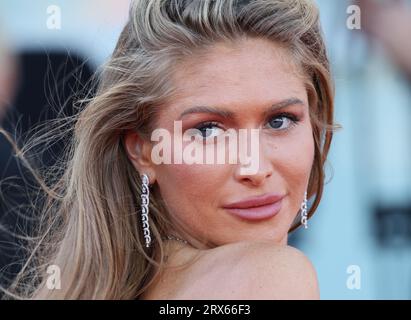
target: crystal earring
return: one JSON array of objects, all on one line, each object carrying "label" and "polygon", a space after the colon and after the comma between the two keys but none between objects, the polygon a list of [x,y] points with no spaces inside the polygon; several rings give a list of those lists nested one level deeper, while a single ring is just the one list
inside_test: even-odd
[{"label": "crystal earring", "polygon": [[141,213],[142,223],[145,241],[146,243],[146,247],[149,247],[151,242],[148,217],[149,209],[149,179],[148,175],[144,174],[141,175],[142,184],[141,189],[142,189],[141,200]]},{"label": "crystal earring", "polygon": [[307,207],[307,192],[305,192],[304,195],[304,199],[301,205],[301,224],[305,226],[304,227],[306,230],[308,227]]}]

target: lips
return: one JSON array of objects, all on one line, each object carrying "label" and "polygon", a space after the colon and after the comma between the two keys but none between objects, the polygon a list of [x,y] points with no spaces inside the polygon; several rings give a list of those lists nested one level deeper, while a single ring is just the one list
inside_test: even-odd
[{"label": "lips", "polygon": [[282,201],[285,195],[275,194],[266,194],[261,196],[249,198],[236,202],[231,203],[223,206],[228,212],[240,218],[248,220],[256,220],[267,219],[272,217],[276,215],[281,209],[282,205]]}]

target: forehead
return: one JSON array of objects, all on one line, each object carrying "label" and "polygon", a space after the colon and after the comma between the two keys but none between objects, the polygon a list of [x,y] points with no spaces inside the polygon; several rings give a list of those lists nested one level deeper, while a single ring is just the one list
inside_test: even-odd
[{"label": "forehead", "polygon": [[255,38],[249,38],[233,43],[219,43],[196,57],[195,56],[180,63],[173,75],[173,83],[177,90],[176,103],[180,104],[184,102],[219,105],[229,105],[233,103],[264,103],[284,100],[292,96],[297,96],[301,99],[305,100],[305,91],[304,80],[298,67],[292,59],[289,51],[282,46],[265,39]]}]

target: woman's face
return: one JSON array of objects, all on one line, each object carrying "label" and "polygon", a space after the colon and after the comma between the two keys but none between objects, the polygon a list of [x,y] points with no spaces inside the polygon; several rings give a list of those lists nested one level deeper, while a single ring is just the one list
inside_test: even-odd
[{"label": "woman's face", "polygon": [[[286,244],[288,231],[299,210],[307,187],[314,156],[314,144],[309,114],[308,99],[303,80],[289,58],[288,52],[283,48],[266,40],[249,38],[233,45],[218,44],[199,59],[185,60],[174,74],[173,84],[177,86],[179,95],[162,110],[157,119],[157,126],[170,132],[172,138],[178,134],[174,130],[174,121],[181,121],[182,131],[197,128],[202,131],[201,139],[205,139],[203,152],[217,146],[214,138],[225,133],[227,129],[259,129],[257,153],[251,154],[257,160],[257,167],[252,173],[239,170],[245,166],[238,161],[233,164],[226,159],[224,164],[192,164],[182,163],[154,164],[149,168],[138,168],[140,172],[150,172],[150,178],[155,179],[159,186],[161,194],[172,216],[181,220],[195,236],[201,235],[216,245],[248,240],[266,240],[279,244]],[[273,193],[283,196],[279,212],[273,216],[262,219],[244,218],[232,213],[225,205],[254,197]],[[207,106],[224,112],[220,114],[203,110],[189,110],[197,106]],[[247,211],[235,210],[253,215],[260,211],[252,209]],[[203,148],[203,142],[194,142],[194,148]],[[238,143],[250,143],[251,138]],[[191,142],[186,142],[182,143],[183,149]],[[151,142],[154,146],[159,142]]]}]

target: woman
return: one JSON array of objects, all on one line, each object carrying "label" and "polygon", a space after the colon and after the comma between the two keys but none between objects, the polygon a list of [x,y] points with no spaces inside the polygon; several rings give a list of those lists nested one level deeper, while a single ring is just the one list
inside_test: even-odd
[{"label": "woman", "polygon": [[[30,261],[38,265],[38,270],[29,287],[23,273],[12,288],[15,297],[87,299],[319,299],[315,269],[303,254],[287,245],[287,234],[302,224],[307,228],[307,219],[314,213],[321,199],[324,181],[323,167],[330,147],[333,128],[333,92],[328,60],[320,29],[317,8],[311,0],[134,0],[131,5],[129,21],[122,32],[113,54],[103,71],[97,92],[80,113],[75,125],[73,141],[63,176],[48,193],[50,197],[45,210],[52,218],[43,223],[44,230]],[[157,162],[155,150],[160,142],[151,134],[159,129],[170,134],[174,156],[180,133],[175,130],[179,125],[183,132],[194,129],[195,142],[182,141],[182,149],[189,146],[193,152],[223,147],[216,139],[228,132],[257,129],[259,138],[250,142],[259,146],[251,156],[258,158],[256,170],[244,172],[244,163],[190,163],[183,161]],[[46,271],[49,266],[58,266],[61,289],[50,288]],[[307,199],[313,198],[312,204],[307,211]],[[251,141],[238,139],[241,145]]]}]

